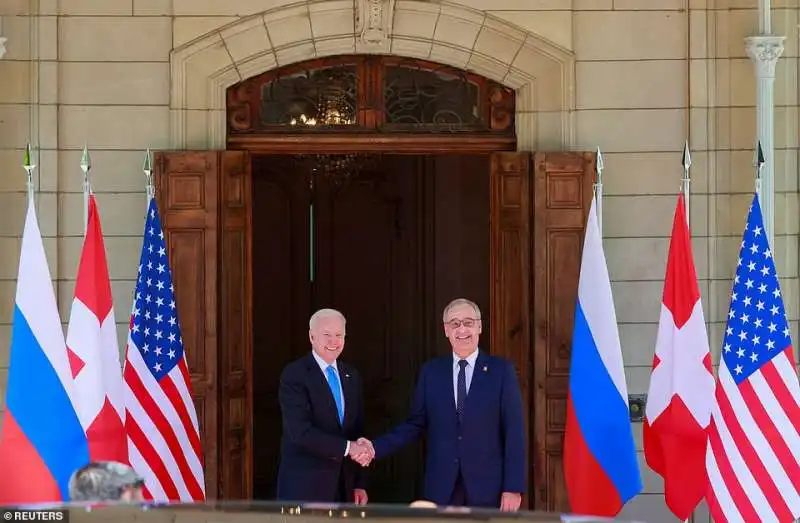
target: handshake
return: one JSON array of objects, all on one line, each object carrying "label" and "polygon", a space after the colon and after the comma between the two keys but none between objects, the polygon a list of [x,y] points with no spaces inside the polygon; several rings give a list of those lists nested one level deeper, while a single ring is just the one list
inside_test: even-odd
[{"label": "handshake", "polygon": [[375,457],[375,451],[371,441],[362,437],[356,441],[350,442],[350,446],[348,456],[353,460],[362,466],[365,467],[369,465]]}]

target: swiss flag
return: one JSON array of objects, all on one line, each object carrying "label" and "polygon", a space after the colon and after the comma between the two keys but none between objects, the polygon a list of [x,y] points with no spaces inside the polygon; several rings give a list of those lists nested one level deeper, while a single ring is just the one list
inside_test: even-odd
[{"label": "swiss flag", "polygon": [[79,265],[67,336],[67,350],[75,386],[72,401],[88,440],[91,461],[114,461],[128,463],[127,438],[124,428],[124,394],[120,356],[108,269],[101,225],[95,197],[91,193],[88,204],[88,223]]},{"label": "swiss flag", "polygon": [[707,431],[710,420],[715,385],[712,373],[708,339],[692,252],[690,235],[684,211],[684,198],[680,195],[676,207],[668,257],[659,325],[644,423],[644,453],[648,465],[664,479],[666,504],[680,520],[686,520],[705,495],[708,483],[706,468]]}]

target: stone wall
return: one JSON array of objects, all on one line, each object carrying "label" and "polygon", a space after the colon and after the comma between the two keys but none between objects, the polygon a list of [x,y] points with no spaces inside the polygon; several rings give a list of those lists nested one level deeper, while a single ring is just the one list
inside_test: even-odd
[{"label": "stone wall", "polygon": [[[647,391],[660,303],[668,238],[681,175],[680,156],[686,138],[692,149],[691,226],[703,300],[716,362],[740,237],[753,187],[752,149],[755,137],[755,77],[742,40],[757,28],[756,0],[454,0],[450,3],[398,0],[391,47],[385,51],[467,67],[520,89],[519,135],[523,149],[603,150],[605,161],[604,234],[631,393]],[[124,342],[139,249],[145,201],[141,168],[144,149],[220,147],[224,142],[223,87],[273,67],[326,54],[356,51],[351,0],[329,0],[286,7],[286,0],[2,0],[0,34],[8,38],[8,52],[0,62],[0,312],[0,368],[7,363],[19,241],[25,206],[22,148],[28,139],[40,149],[36,182],[39,215],[64,320],[69,312],[82,234],[80,150],[88,143],[94,164],[91,173],[106,236],[120,345]],[[773,0],[773,32],[786,36],[786,50],[778,65],[775,95],[775,253],[795,338],[800,304],[798,300],[798,28],[800,10],[792,0]],[[664,507],[661,483],[645,466],[646,492],[627,507],[625,516],[672,522]],[[0,369],[0,393],[5,386],[6,371]],[[637,440],[641,443],[641,425],[635,425]]]}]

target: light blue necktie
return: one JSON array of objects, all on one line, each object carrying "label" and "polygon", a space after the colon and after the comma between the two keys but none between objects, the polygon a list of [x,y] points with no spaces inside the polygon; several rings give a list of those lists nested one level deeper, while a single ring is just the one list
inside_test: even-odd
[{"label": "light blue necktie", "polygon": [[326,369],[327,380],[333,396],[337,408],[340,424],[343,423],[343,404],[341,396],[340,382],[335,368],[330,364]]}]

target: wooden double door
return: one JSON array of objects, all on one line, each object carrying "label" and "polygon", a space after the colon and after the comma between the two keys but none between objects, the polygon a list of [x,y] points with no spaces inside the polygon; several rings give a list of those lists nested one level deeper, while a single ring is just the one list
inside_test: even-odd
[{"label": "wooden double door", "polygon": [[[561,457],[572,324],[584,226],[591,199],[594,157],[591,153],[497,153],[482,156],[434,155],[380,155],[349,179],[320,173],[292,155],[255,156],[245,151],[162,152],[156,155],[157,196],[168,243],[179,313],[201,426],[208,496],[229,499],[273,497],[281,430],[276,388],[281,369],[288,362],[308,352],[308,316],[319,307],[336,307],[349,318],[345,356],[364,376],[368,435],[376,436],[406,416],[417,372],[425,360],[448,351],[440,319],[442,307],[453,297],[468,296],[483,306],[484,330],[481,348],[513,360],[519,373],[529,437],[529,508],[552,510],[567,509],[561,469]],[[422,444],[375,465],[370,494],[375,502],[408,502],[421,493]]]}]

